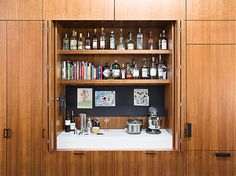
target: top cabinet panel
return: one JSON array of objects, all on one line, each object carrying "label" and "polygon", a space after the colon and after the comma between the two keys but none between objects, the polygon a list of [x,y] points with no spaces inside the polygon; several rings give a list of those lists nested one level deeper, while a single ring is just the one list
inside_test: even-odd
[{"label": "top cabinet panel", "polygon": [[182,0],[135,0],[137,1],[131,0],[119,0],[115,1],[115,19],[118,20],[174,20],[183,19],[184,17],[184,1]]},{"label": "top cabinet panel", "polygon": [[234,0],[187,0],[187,20],[236,20],[236,1]]},{"label": "top cabinet panel", "polygon": [[86,1],[78,0],[45,0],[44,3],[44,19],[47,20],[114,20],[114,1],[112,0],[98,0],[100,1],[94,0],[84,0]]},{"label": "top cabinet panel", "polygon": [[1,9],[0,14],[0,20],[42,20],[42,0],[0,0],[0,5]]}]

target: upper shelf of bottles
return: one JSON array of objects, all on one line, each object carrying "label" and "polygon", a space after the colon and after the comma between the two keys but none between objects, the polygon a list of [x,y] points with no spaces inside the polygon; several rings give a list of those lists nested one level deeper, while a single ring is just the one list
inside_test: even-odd
[{"label": "upper shelf of bottles", "polygon": [[58,54],[67,55],[91,55],[95,54],[102,55],[108,55],[112,54],[123,55],[140,54],[146,55],[163,54],[172,54],[172,50],[58,50],[57,52]]}]

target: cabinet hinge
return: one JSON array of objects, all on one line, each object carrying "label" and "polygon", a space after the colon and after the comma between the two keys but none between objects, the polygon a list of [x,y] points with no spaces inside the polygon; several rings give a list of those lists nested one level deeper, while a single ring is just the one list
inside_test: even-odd
[{"label": "cabinet hinge", "polygon": [[182,70],[182,65],[181,66],[180,64],[179,69]]},{"label": "cabinet hinge", "polygon": [[45,129],[42,129],[42,138],[45,138]]},{"label": "cabinet hinge", "polygon": [[6,129],[8,128],[4,129],[3,130],[4,136],[3,134],[4,138],[10,138],[10,129]]},{"label": "cabinet hinge", "polygon": [[184,30],[181,28],[179,28],[179,31],[182,32]]},{"label": "cabinet hinge", "polygon": [[47,101],[47,107],[51,106],[50,105],[49,101],[48,103]]},{"label": "cabinet hinge", "polygon": [[192,137],[192,123],[186,123],[185,125],[184,132],[184,136],[185,138],[189,138]]},{"label": "cabinet hinge", "polygon": [[46,65],[46,69],[49,70],[50,70],[50,65]]},{"label": "cabinet hinge", "polygon": [[181,103],[180,101],[179,106],[182,107],[183,105],[182,101]]},{"label": "cabinet hinge", "polygon": [[46,33],[47,32],[50,32],[50,29],[49,28],[45,28]]}]

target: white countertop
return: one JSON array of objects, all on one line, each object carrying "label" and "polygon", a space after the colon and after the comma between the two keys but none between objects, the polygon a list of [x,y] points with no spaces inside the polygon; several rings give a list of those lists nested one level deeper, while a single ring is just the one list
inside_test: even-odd
[{"label": "white countertop", "polygon": [[130,134],[126,133],[124,129],[110,129],[107,131],[101,130],[100,132],[105,134],[103,135],[96,135],[92,134],[88,135],[79,135],[72,132],[69,133],[63,132],[57,137],[57,149],[60,150],[97,150],[154,150],[172,150],[172,135],[165,130],[166,129],[161,129],[161,134],[147,134],[144,128],[141,134]]}]

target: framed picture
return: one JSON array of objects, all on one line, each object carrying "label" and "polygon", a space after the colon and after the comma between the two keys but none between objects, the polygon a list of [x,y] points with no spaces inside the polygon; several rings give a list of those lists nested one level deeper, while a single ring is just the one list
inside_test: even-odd
[{"label": "framed picture", "polygon": [[77,108],[80,109],[92,109],[92,92],[93,94],[92,88],[77,88]]},{"label": "framed picture", "polygon": [[148,89],[134,89],[134,106],[149,106],[149,102]]},{"label": "framed picture", "polygon": [[114,107],[115,105],[115,91],[95,91],[95,106],[98,107]]}]

